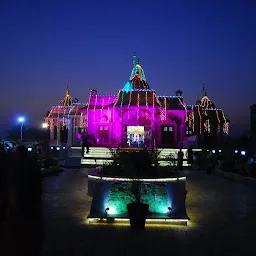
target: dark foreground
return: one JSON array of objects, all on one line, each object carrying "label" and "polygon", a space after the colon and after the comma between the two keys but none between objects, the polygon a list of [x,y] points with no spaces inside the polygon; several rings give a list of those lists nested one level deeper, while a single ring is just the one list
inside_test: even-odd
[{"label": "dark foreground", "polygon": [[45,238],[42,256],[91,255],[158,255],[162,253],[168,255],[174,254],[179,255],[236,255],[255,254],[255,241],[254,232],[256,225],[256,188],[249,187],[213,175],[209,176],[202,172],[193,172],[188,174],[187,187],[188,191],[187,200],[187,208],[188,214],[191,219],[188,226],[156,227],[146,227],[145,231],[139,232],[134,232],[127,226],[93,226],[86,224],[86,217],[89,211],[91,198],[86,195],[87,189],[87,179],[85,170],[67,170],[58,176],[49,177],[44,180],[45,193],[44,197],[45,223]]}]

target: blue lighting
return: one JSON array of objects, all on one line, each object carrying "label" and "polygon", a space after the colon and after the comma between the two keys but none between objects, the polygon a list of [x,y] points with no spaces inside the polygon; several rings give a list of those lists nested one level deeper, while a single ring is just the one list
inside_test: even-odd
[{"label": "blue lighting", "polygon": [[24,117],[19,117],[18,120],[19,123],[24,123],[25,119]]},{"label": "blue lighting", "polygon": [[125,91],[127,93],[131,91],[133,91],[132,85],[129,80],[124,86],[123,91]]},{"label": "blue lighting", "polygon": [[60,149],[59,145],[57,148],[56,146],[56,150],[59,151]]},{"label": "blue lighting", "polygon": [[65,148],[67,147],[63,146],[63,150],[67,149]]}]

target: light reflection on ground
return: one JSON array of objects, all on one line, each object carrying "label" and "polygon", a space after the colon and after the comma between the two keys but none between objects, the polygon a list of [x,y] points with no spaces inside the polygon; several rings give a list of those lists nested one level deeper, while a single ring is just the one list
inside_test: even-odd
[{"label": "light reflection on ground", "polygon": [[48,177],[45,181],[45,218],[46,240],[42,256],[51,255],[57,256],[76,255],[105,255],[107,251],[114,255],[155,255],[166,254],[167,252],[185,255],[197,253],[197,255],[244,255],[254,250],[254,228],[256,224],[256,199],[255,195],[256,189],[214,176],[208,176],[204,172],[190,173],[187,180],[187,210],[190,220],[187,226],[167,225],[147,225],[143,232],[135,232],[130,229],[129,224],[123,225],[86,225],[86,218],[90,209],[91,197],[87,196],[87,179],[85,170],[79,171],[69,170],[56,177]]}]

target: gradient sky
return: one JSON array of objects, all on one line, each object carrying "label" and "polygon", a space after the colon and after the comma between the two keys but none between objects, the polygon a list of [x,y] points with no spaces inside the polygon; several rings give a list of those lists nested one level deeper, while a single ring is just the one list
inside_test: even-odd
[{"label": "gradient sky", "polygon": [[208,95],[218,108],[223,108],[231,122],[233,133],[249,131],[249,106],[256,102],[256,1],[250,0],[204,0],[171,1],[156,0],[120,0],[48,1],[25,1],[2,0],[0,4],[0,50],[1,62],[0,66],[1,94],[0,131],[15,124],[17,115],[22,114],[26,116],[28,125],[40,126],[45,112],[55,105],[64,97],[66,81],[71,80],[70,89],[72,97],[78,98],[80,102],[87,102],[89,90],[93,88],[97,89],[99,94],[115,94],[122,88],[129,77],[132,69],[132,53],[136,52],[144,69],[149,86],[159,95],[174,95],[177,89],[182,89],[185,103],[194,104],[202,95],[201,81],[204,80]]}]

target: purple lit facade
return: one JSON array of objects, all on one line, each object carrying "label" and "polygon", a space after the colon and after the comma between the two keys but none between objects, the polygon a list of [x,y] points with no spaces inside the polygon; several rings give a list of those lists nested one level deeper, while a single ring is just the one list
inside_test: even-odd
[{"label": "purple lit facade", "polygon": [[[144,72],[135,55],[133,57],[133,67],[130,78],[122,90],[117,93],[117,95],[107,96],[98,95],[97,90],[91,90],[87,104],[74,103],[73,100],[68,100],[67,97],[71,97],[67,88],[66,99],[62,100],[58,106],[52,108],[52,109],[45,119],[49,124],[52,144],[58,144],[63,143],[63,139],[61,139],[61,131],[66,130],[67,137],[66,142],[68,146],[72,146],[79,145],[79,134],[86,132],[90,138],[93,146],[116,147],[128,147],[181,148],[187,148],[191,143],[194,147],[213,146],[218,147],[221,143],[223,134],[228,133],[228,128],[229,122],[221,109],[217,109],[205,93],[204,97],[194,105],[186,105],[182,96],[182,92],[178,89],[175,96],[157,96],[156,92],[148,86]],[[58,138],[57,143],[55,138]]]}]

